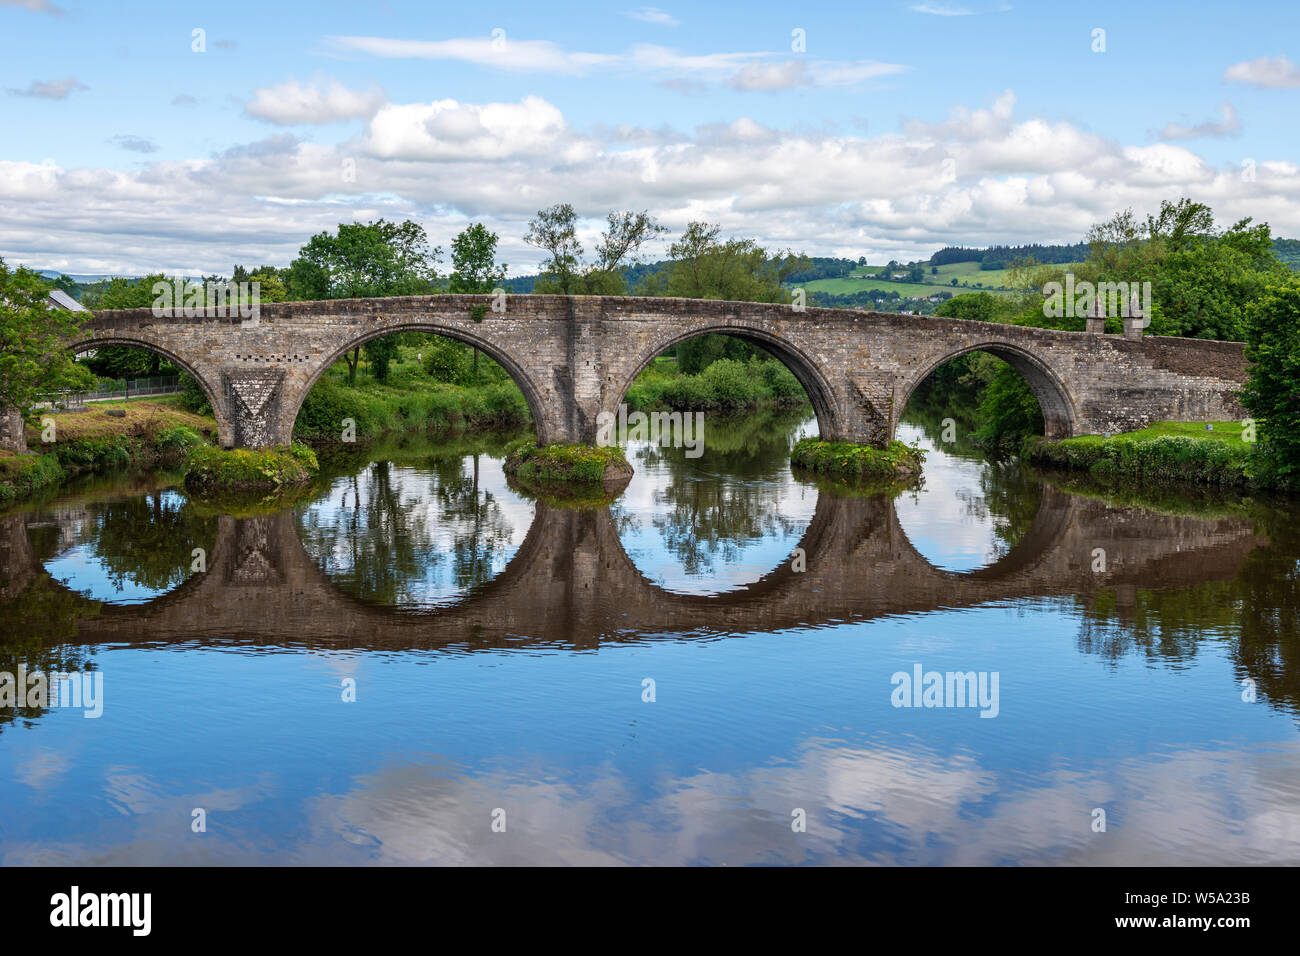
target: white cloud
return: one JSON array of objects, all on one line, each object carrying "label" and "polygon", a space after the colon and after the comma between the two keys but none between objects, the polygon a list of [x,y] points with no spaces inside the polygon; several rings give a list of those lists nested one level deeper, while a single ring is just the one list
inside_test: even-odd
[{"label": "white cloud", "polygon": [[598,68],[662,75],[661,85],[694,93],[704,88],[704,82],[723,83],[735,90],[775,90],[806,86],[849,86],[906,70],[905,66],[874,61],[835,61],[810,59],[770,51],[686,53],[657,44],[639,44],[620,54],[570,52],[549,41],[520,41],[503,36],[432,41],[353,36],[329,38],[334,47],[387,58],[452,59],[511,72],[582,74]]},{"label": "white cloud", "polygon": [[643,22],[666,26],[678,26],[681,22],[667,12],[655,7],[643,7],[637,10],[625,12],[625,16]]},{"label": "white cloud", "polygon": [[389,105],[380,110],[371,121],[363,141],[363,148],[373,155],[390,159],[413,160],[493,160],[538,154],[553,148],[566,129],[562,114],[555,106],[538,97],[530,96],[518,103],[462,104],[450,99],[427,104]]},{"label": "white cloud", "polygon": [[453,100],[382,106],[360,134],[329,146],[282,134],[203,158],[156,162],[139,169],[71,168],[27,162],[0,162],[0,255],[10,261],[75,272],[226,271],[237,261],[287,263],[307,237],[342,221],[415,218],[442,244],[470,219],[483,221],[501,235],[501,253],[516,275],[531,271],[539,256],[521,241],[529,218],[541,207],[567,200],[595,222],[610,208],[647,208],[677,233],[693,218],[719,222],[727,234],[752,236],[770,247],[792,247],[816,255],[912,259],[943,245],[1075,241],[1092,225],[1124,207],[1153,212],[1162,199],[1185,194],[1210,204],[1220,220],[1267,219],[1277,235],[1300,235],[1300,163],[1259,157],[1255,182],[1244,182],[1236,165],[1213,166],[1181,143],[1125,144],[1066,123],[1014,115],[1015,95],[1008,91],[989,107],[955,110],[945,122],[905,124],[901,132],[872,135],[776,128],[746,117],[687,130],[626,128],[574,130],[556,106],[536,96],[513,103],[466,103]]},{"label": "white cloud", "polygon": [[1223,78],[1226,82],[1238,83],[1263,88],[1300,88],[1300,69],[1283,54],[1276,57],[1261,57],[1254,60],[1240,62],[1230,66],[1225,70]]},{"label": "white cloud", "polygon": [[974,11],[967,8],[936,4],[923,3],[909,7],[915,12],[931,15],[948,17],[973,15]]},{"label": "white cloud", "polygon": [[581,73],[594,66],[616,62],[619,58],[613,55],[565,51],[550,41],[513,40],[503,34],[498,37],[461,38],[435,41],[353,36],[330,37],[329,41],[339,48],[384,58],[449,60],[457,60],[514,72],[536,72]]},{"label": "white cloud", "polygon": [[301,84],[293,78],[275,86],[256,89],[252,100],[245,105],[245,113],[279,125],[325,124],[373,116],[386,100],[384,92],[376,86],[364,91],[349,90],[336,79],[318,76],[310,84]]},{"label": "white cloud", "polygon": [[1210,120],[1194,125],[1186,125],[1171,122],[1165,125],[1158,135],[1162,140],[1174,140],[1207,137],[1224,137],[1238,134],[1242,128],[1237,112],[1231,104],[1224,102],[1220,108],[1223,116],[1221,120]]},{"label": "white cloud", "polygon": [[30,11],[48,13],[55,16],[64,16],[66,11],[47,0],[0,0],[0,6],[4,6],[30,10]]},{"label": "white cloud", "polygon": [[26,89],[8,88],[8,92],[12,95],[27,97],[64,100],[70,93],[90,89],[71,76],[62,80],[52,81],[32,81]]}]

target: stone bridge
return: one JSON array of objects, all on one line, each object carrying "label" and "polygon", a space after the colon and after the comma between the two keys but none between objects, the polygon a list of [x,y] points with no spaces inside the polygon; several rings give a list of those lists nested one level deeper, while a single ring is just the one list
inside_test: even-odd
[{"label": "stone bridge", "polygon": [[224,447],[252,447],[289,443],[301,403],[319,377],[346,352],[373,338],[407,329],[441,334],[478,347],[508,370],[527,398],[541,442],[595,442],[598,414],[615,412],[635,377],[663,350],[704,333],[724,333],[750,341],[780,358],[802,383],[815,409],[822,437],[881,445],[891,437],[912,391],[939,365],[965,353],[983,349],[1018,368],[1040,400],[1049,437],[1131,430],[1157,420],[1229,420],[1244,414],[1234,395],[1247,376],[1242,344],[1144,336],[1133,326],[1126,333],[1074,332],[885,313],[676,298],[509,295],[503,312],[493,312],[491,296],[430,296],[263,304],[258,319],[231,317],[157,317],[148,309],[97,312],[76,351],[111,345],[139,346],[160,353],[195,377],[210,399]]},{"label": "stone bridge", "polygon": [[[799,546],[806,551],[806,570],[797,572],[788,561],[751,584],[712,596],[675,593],[646,578],[625,552],[609,509],[580,510],[538,504],[533,523],[514,557],[497,577],[447,604],[427,611],[401,611],[365,603],[343,592],[313,561],[298,537],[292,510],[254,518],[220,517],[206,572],[194,574],[172,591],[141,605],[108,605],[82,597],[51,579],[33,553],[26,526],[76,520],[85,505],[75,504],[58,513],[0,515],[0,613],[23,620],[23,608],[38,609],[43,620],[28,620],[27,630],[60,622],[62,640],[82,645],[211,643],[336,648],[512,647],[531,642],[582,647],[668,635],[703,637],[778,631],[1033,597],[1091,600],[1104,591],[1112,592],[1121,616],[1138,591],[1234,579],[1253,549],[1264,543],[1246,518],[1210,519],[1164,515],[1065,493],[1049,486],[1027,534],[1002,559],[976,572],[956,573],[937,569],[915,550],[902,528],[891,499],[821,494]],[[1094,548],[1106,550],[1106,571],[1093,571]]]}]

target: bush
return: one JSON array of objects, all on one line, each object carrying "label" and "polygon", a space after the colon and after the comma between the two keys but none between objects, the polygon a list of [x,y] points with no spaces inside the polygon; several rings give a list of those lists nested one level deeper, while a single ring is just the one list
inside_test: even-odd
[{"label": "bush", "polygon": [[794,443],[791,454],[792,465],[820,473],[843,477],[858,478],[907,479],[920,475],[924,453],[897,440],[891,441],[885,449],[847,442],[828,442],[811,436]]},{"label": "bush", "polygon": [[305,483],[320,470],[314,451],[299,444],[277,448],[224,450],[205,444],[190,449],[184,483],[192,490],[277,490],[283,487]]},{"label": "bush", "polygon": [[546,484],[575,482],[580,483],[599,483],[609,478],[630,477],[632,470],[621,448],[617,446],[594,447],[585,445],[551,444],[541,448],[532,440],[520,440],[507,445],[503,471],[525,483],[535,482]]},{"label": "bush", "polygon": [[1267,448],[1271,467],[1281,476],[1300,472],[1300,282],[1288,286],[1270,289],[1264,298],[1249,308],[1247,316],[1247,359],[1252,362],[1247,383],[1241,392],[1243,405],[1259,420],[1260,435]]},{"label": "bush", "polygon": [[1028,460],[1039,465],[1085,470],[1097,478],[1168,482],[1173,481],[1222,486],[1262,487],[1274,484],[1273,480],[1263,480],[1269,465],[1251,444],[1169,435],[1134,439],[1123,434],[1108,439],[1097,436],[1085,436],[1057,441],[1038,438],[1026,442],[1021,454]]},{"label": "bush", "polygon": [[179,395],[179,403],[182,408],[195,414],[206,415],[212,414],[212,409],[207,396],[194,378],[182,372],[179,377],[180,390]]}]

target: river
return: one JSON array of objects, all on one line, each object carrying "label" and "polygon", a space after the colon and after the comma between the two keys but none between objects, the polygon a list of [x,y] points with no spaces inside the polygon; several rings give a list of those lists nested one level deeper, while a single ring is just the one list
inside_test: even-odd
[{"label": "river", "polygon": [[289,508],[224,510],[193,502],[169,475],[92,478],[0,517],[0,671],[76,674],[82,700],[7,700],[0,714],[0,862],[7,864],[1248,864],[1300,862],[1300,516],[1281,504],[1150,489],[1108,490],[943,444],[934,421],[904,424],[899,436],[927,449],[923,487],[894,494],[855,492],[790,473],[789,445],[817,426],[803,414],[765,414],[731,422],[708,419],[703,455],[637,441],[627,449],[637,475],[613,506],[586,509],[513,491],[502,473],[502,438],[451,441],[406,434],[327,462],[321,489]]}]

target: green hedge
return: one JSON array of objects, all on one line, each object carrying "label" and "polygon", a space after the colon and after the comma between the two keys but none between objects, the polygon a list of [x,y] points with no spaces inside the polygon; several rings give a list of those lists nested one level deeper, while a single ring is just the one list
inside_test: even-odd
[{"label": "green hedge", "polygon": [[356,440],[372,439],[385,432],[409,429],[434,429],[476,427],[504,428],[527,424],[531,419],[524,395],[511,381],[471,387],[432,383],[419,387],[394,387],[368,383],[346,388],[324,379],[314,387],[303,403],[294,427],[295,439],[314,442],[341,442],[345,418],[354,420]]}]

